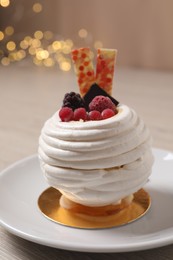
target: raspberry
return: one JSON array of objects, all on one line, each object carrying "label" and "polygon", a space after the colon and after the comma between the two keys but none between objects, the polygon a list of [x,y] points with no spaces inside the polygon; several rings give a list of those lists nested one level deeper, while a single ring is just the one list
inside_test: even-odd
[{"label": "raspberry", "polygon": [[75,108],[74,115],[74,119],[75,121],[79,121],[81,119],[85,121],[86,119],[87,121],[87,114],[85,108],[77,108],[76,110]]},{"label": "raspberry", "polygon": [[64,122],[68,122],[72,120],[73,120],[73,118],[74,114],[72,109],[68,107],[64,107],[60,109],[62,110],[59,111],[59,115],[60,119]]},{"label": "raspberry", "polygon": [[93,110],[89,112],[89,119],[92,120],[101,120],[102,119],[101,114],[100,112],[96,110]]},{"label": "raspberry", "polygon": [[108,108],[113,110],[114,112],[116,108],[114,104],[109,97],[107,97],[99,95],[100,96],[97,96],[94,98],[93,99],[90,103],[89,106],[90,111],[95,110],[99,111],[100,112],[104,111],[103,110]]},{"label": "raspberry", "polygon": [[68,107],[72,108],[73,112],[76,108],[83,107],[84,107],[84,101],[79,94],[74,92],[69,92],[71,93],[66,93],[63,100],[63,104],[62,107]]},{"label": "raspberry", "polygon": [[106,109],[104,109],[101,114],[102,118],[102,119],[106,119],[111,117],[115,115],[115,113],[112,109],[108,108]]}]

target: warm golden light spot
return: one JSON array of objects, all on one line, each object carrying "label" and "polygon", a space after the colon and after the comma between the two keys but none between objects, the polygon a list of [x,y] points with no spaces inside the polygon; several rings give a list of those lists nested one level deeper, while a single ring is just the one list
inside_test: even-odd
[{"label": "warm golden light spot", "polygon": [[36,52],[36,58],[39,60],[47,59],[49,56],[49,52],[46,50],[41,49],[37,51]]},{"label": "warm golden light spot", "polygon": [[34,7],[32,8],[35,13],[38,13],[42,11],[42,5],[40,3],[36,3],[32,6]]},{"label": "warm golden light spot", "polygon": [[31,45],[33,39],[29,36],[27,36],[23,39],[28,42],[28,45]]},{"label": "warm golden light spot", "polygon": [[23,49],[27,49],[29,45],[28,42],[29,41],[23,40],[20,42],[20,47]]},{"label": "warm golden light spot", "polygon": [[36,53],[36,49],[35,48],[31,46],[28,51],[29,51],[30,56],[31,55],[35,55]]},{"label": "warm golden light spot", "polygon": [[4,34],[1,30],[0,33],[0,41],[4,39]]},{"label": "warm golden light spot", "polygon": [[49,52],[46,50],[45,49],[42,53],[42,55],[43,59],[47,59],[49,56]]},{"label": "warm golden light spot", "polygon": [[66,45],[67,45],[71,48],[72,48],[74,44],[72,40],[70,39],[68,39],[65,41]]},{"label": "warm golden light spot", "polygon": [[16,46],[15,42],[11,41],[10,41],[6,44],[6,48],[10,51],[11,51],[15,50]]},{"label": "warm golden light spot", "polygon": [[88,34],[87,30],[85,29],[80,29],[78,33],[79,37],[84,38],[86,38]]},{"label": "warm golden light spot", "polygon": [[17,60],[21,60],[26,57],[26,52],[23,50],[19,50],[16,54],[16,58]]},{"label": "warm golden light spot", "polygon": [[43,37],[47,40],[51,40],[53,37],[53,33],[50,31],[46,31],[43,33]]},{"label": "warm golden light spot", "polygon": [[37,30],[34,34],[34,37],[39,40],[43,38],[43,32],[38,30],[38,32]]},{"label": "warm golden light spot", "polygon": [[50,54],[54,53],[54,51],[52,47],[52,45],[48,45],[47,49],[49,53]]},{"label": "warm golden light spot", "polygon": [[26,52],[23,50],[18,50],[20,51],[16,51],[9,54],[9,57],[10,61],[13,61],[11,62],[15,61],[19,61],[23,59],[26,55]]},{"label": "warm golden light spot", "polygon": [[41,66],[42,65],[42,61],[37,59],[35,56],[33,59],[33,63],[38,66]]},{"label": "warm golden light spot", "polygon": [[[43,65],[47,67],[51,67],[58,63],[60,69],[64,71],[69,71],[71,68],[71,60],[67,57],[71,52],[72,48],[74,47],[74,43],[72,39],[68,39],[64,40],[62,38],[58,37],[52,32],[47,30],[47,31],[36,30],[31,36],[29,35],[23,37],[19,42],[15,43],[12,37],[7,37],[13,35],[15,31],[13,26],[7,26],[4,31],[0,31],[0,42],[5,39],[5,44],[6,50],[0,50],[0,59],[2,64],[6,66],[12,62],[16,61],[20,61],[26,57],[26,56],[30,56],[34,64],[39,66]],[[80,29],[78,32],[79,37],[84,38],[88,37],[85,41],[89,42],[90,33],[85,29]],[[32,6],[34,12],[38,12],[42,11],[42,4],[37,2]],[[95,48],[101,48],[103,45],[101,41],[97,41],[93,44]],[[11,2],[8,0],[0,0],[0,7],[3,2],[4,6]],[[90,58],[93,59],[95,54],[91,52]]]},{"label": "warm golden light spot", "polygon": [[10,4],[10,0],[0,0],[0,5],[3,7],[8,7]]},{"label": "warm golden light spot", "polygon": [[63,53],[65,54],[69,54],[71,51],[71,47],[67,45],[65,45],[62,50]]},{"label": "warm golden light spot", "polygon": [[53,59],[52,58],[48,58],[44,60],[43,63],[46,67],[53,67],[55,63]]},{"label": "warm golden light spot", "polygon": [[14,55],[15,57],[14,53],[11,52],[8,57],[9,58],[11,62],[15,61]]},{"label": "warm golden light spot", "polygon": [[8,66],[10,63],[10,59],[6,57],[5,57],[1,59],[1,64],[5,66]]},{"label": "warm golden light spot", "polygon": [[41,44],[40,40],[36,39],[33,39],[31,43],[31,46],[35,48],[38,48],[42,45]]},{"label": "warm golden light spot", "polygon": [[100,41],[95,41],[94,46],[95,49],[102,48],[103,47],[103,43]]},{"label": "warm golden light spot", "polygon": [[64,61],[60,63],[60,66],[61,70],[65,71],[69,71],[71,69],[71,65],[70,62],[66,61]]},{"label": "warm golden light spot", "polygon": [[5,29],[5,34],[9,36],[11,36],[14,32],[14,28],[11,26],[7,26]]},{"label": "warm golden light spot", "polygon": [[52,44],[53,51],[54,49],[56,51],[61,49],[62,47],[62,43],[59,41],[54,41]]}]

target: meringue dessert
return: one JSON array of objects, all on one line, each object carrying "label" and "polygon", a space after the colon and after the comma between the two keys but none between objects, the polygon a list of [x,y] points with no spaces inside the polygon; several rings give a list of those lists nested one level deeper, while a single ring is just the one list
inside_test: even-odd
[{"label": "meringue dessert", "polygon": [[[134,193],[141,189],[146,183],[152,171],[153,157],[151,147],[151,138],[150,133],[143,121],[133,109],[116,101],[99,86],[99,82],[90,88],[85,94],[89,95],[91,89],[92,96],[91,101],[86,104],[85,95],[72,92],[65,94],[62,107],[52,115],[43,126],[39,140],[39,156],[41,168],[48,184],[58,190],[62,195],[60,199],[60,206],[70,211],[89,216],[103,216],[113,214],[129,206],[132,202],[134,197]],[[104,95],[98,95],[94,89],[103,91]]]}]

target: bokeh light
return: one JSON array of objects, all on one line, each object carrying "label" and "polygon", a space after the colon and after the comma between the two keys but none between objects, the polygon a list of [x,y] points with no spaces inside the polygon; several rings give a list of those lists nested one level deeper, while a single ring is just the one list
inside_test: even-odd
[{"label": "bokeh light", "polygon": [[0,40],[1,42],[4,38],[4,34],[1,30],[0,32]]},{"label": "bokeh light", "polygon": [[15,50],[16,46],[15,42],[14,41],[10,41],[8,42],[7,42],[6,46],[7,50],[11,51]]},{"label": "bokeh light", "polygon": [[35,48],[39,48],[41,45],[41,41],[37,39],[33,39],[31,42],[31,46]]},{"label": "bokeh light", "polygon": [[55,41],[52,43],[52,47],[54,51],[60,50],[62,47],[62,45],[60,41]]},{"label": "bokeh light", "polygon": [[23,49],[27,49],[29,45],[27,40],[22,40],[20,43],[20,47]]},{"label": "bokeh light", "polygon": [[4,7],[8,7],[10,4],[10,0],[0,0],[0,6]]},{"label": "bokeh light", "polygon": [[11,26],[7,26],[5,29],[5,34],[9,36],[13,35],[14,31],[14,28]]},{"label": "bokeh light", "polygon": [[53,67],[55,64],[54,60],[52,58],[48,58],[44,60],[43,63],[46,67]]},{"label": "bokeh light", "polygon": [[88,34],[87,30],[85,29],[80,29],[78,33],[79,37],[84,38],[86,38]]},{"label": "bokeh light", "polygon": [[61,70],[65,71],[69,71],[71,68],[71,63],[68,61],[64,61],[60,63],[60,66]]},{"label": "bokeh light", "polygon": [[40,50],[39,48],[37,52],[36,50],[36,58],[39,60],[47,59],[49,56],[49,52],[46,50],[44,50],[40,48]]},{"label": "bokeh light", "polygon": [[[5,28],[0,30],[0,62],[3,66],[7,66],[13,63],[18,62],[30,57],[34,65],[48,67],[50,68],[56,66],[63,71],[70,71],[72,66],[71,64],[71,60],[69,56],[73,48],[79,48],[72,39],[63,39],[63,37],[55,33],[48,29],[44,31],[39,28],[30,35],[26,35],[25,32],[16,33],[16,26],[14,17],[16,13],[14,13]],[[99,41],[94,41],[91,33],[84,28],[81,28],[77,30],[78,41],[80,37],[83,42],[81,47],[95,44],[94,45],[94,48],[100,48],[104,45]],[[32,16],[43,11],[43,5],[40,0],[35,0],[38,2],[31,3],[31,7],[33,12],[30,12],[30,19],[32,19]],[[0,7],[9,7],[12,2],[14,3],[16,1],[4,0],[0,0]],[[91,53],[92,58],[94,57],[94,53]],[[10,22],[13,21],[13,23]]]},{"label": "bokeh light", "polygon": [[53,37],[53,33],[50,31],[46,31],[43,33],[43,37],[47,40],[51,40]]},{"label": "bokeh light", "polygon": [[43,32],[39,30],[34,33],[34,37],[39,40],[41,40],[43,37]]},{"label": "bokeh light", "polygon": [[36,49],[34,47],[30,46],[28,51],[30,55],[35,55],[36,53]]},{"label": "bokeh light", "polygon": [[41,66],[42,65],[42,61],[37,59],[35,56],[33,59],[33,63],[38,66]]},{"label": "bokeh light", "polygon": [[3,57],[1,60],[1,64],[5,66],[8,66],[10,63],[10,59],[6,57]]},{"label": "bokeh light", "polygon": [[32,8],[35,13],[40,13],[42,10],[43,9],[41,3],[35,3]]},{"label": "bokeh light", "polygon": [[94,47],[95,49],[102,48],[103,47],[103,43],[100,41],[95,41],[94,43]]}]

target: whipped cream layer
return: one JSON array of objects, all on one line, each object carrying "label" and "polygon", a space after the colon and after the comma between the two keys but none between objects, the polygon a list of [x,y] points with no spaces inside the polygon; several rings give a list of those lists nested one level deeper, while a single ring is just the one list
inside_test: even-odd
[{"label": "whipped cream layer", "polygon": [[124,105],[118,105],[118,114],[108,119],[97,121],[89,121],[85,122],[81,121],[62,122],[56,113],[46,122],[42,130],[39,141],[39,156],[41,163],[41,167],[44,173],[46,179],[49,184],[57,189],[69,199],[77,203],[89,206],[102,206],[116,203],[121,199],[139,190],[146,182],[151,173],[151,169],[153,162],[153,158],[151,150],[151,139],[150,134],[143,121],[138,116],[135,111]]}]

